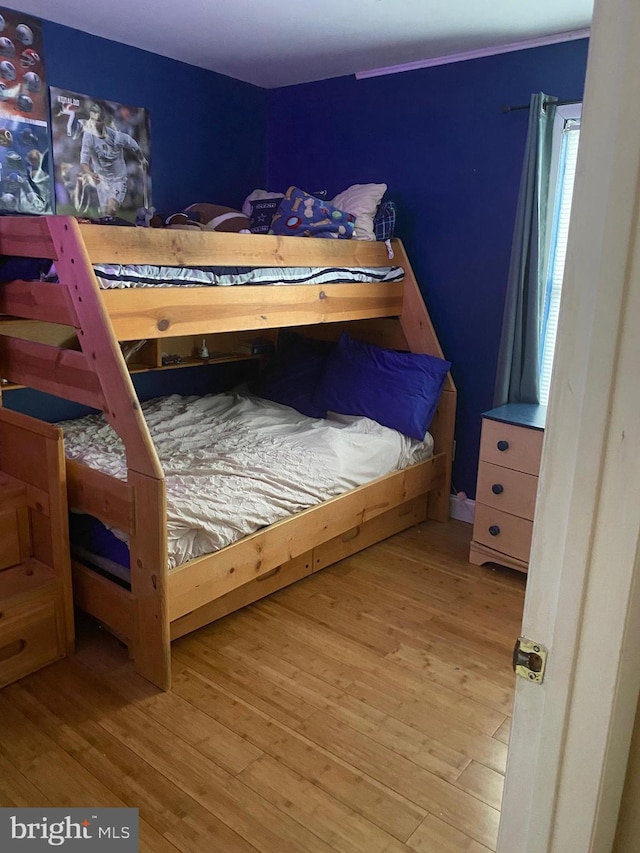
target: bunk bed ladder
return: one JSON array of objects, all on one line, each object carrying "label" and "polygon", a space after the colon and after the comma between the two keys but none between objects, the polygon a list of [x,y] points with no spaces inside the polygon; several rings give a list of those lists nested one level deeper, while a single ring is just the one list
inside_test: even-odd
[{"label": "bunk bed ladder", "polygon": [[[59,324],[75,331],[80,351],[37,340],[6,335],[0,336],[0,363],[4,372],[12,381],[101,410],[124,444],[127,458],[131,510],[128,528],[131,534],[141,524],[154,535],[131,536],[131,593],[118,595],[103,616],[108,627],[130,609],[132,600],[137,613],[123,629],[138,671],[162,689],[170,687],[170,641],[166,599],[167,569],[166,529],[164,519],[164,475],[119,345],[102,302],[96,278],[76,220],[72,217],[18,217],[3,225],[0,253],[8,255],[49,258],[54,260],[60,283],[36,282],[11,282],[0,287],[0,312],[22,320]],[[85,587],[93,584],[88,572],[78,576],[78,582]],[[97,597],[96,589],[84,589],[78,595]],[[105,507],[102,520],[109,520],[109,508]]]}]

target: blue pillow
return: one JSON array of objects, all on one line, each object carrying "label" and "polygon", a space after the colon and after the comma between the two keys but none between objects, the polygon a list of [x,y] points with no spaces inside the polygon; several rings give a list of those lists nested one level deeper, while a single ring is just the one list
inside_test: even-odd
[{"label": "blue pillow", "polygon": [[314,403],[313,398],[318,383],[323,373],[328,355],[336,345],[332,342],[311,339],[284,329],[279,332],[277,352],[271,365],[266,369],[258,387],[258,396],[289,406],[310,417],[326,417],[326,409]]},{"label": "blue pillow", "polygon": [[348,239],[352,237],[355,225],[355,216],[342,210],[295,187],[289,187],[272,220],[269,233],[281,236],[300,236],[342,239]]},{"label": "blue pillow", "polygon": [[418,440],[423,440],[434,416],[447,373],[451,365],[448,361],[426,354],[416,354],[392,350],[352,339],[345,331],[327,358],[325,369],[313,399],[318,408],[339,413],[365,416]]}]

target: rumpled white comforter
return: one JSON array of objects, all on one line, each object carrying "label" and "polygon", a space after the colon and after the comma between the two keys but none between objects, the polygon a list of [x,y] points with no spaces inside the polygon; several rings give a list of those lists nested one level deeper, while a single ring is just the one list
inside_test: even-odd
[{"label": "rumpled white comforter", "polygon": [[[233,392],[202,397],[174,395],[145,402],[142,408],[166,475],[169,565],[171,569],[197,556],[211,553],[267,525],[383,475],[430,457],[434,449],[430,434],[421,443],[367,418],[332,414],[326,419],[311,419],[291,408],[255,397]],[[100,414],[63,422],[66,456],[122,479],[127,479],[126,461],[123,444]],[[123,532],[112,531],[125,540]]]}]

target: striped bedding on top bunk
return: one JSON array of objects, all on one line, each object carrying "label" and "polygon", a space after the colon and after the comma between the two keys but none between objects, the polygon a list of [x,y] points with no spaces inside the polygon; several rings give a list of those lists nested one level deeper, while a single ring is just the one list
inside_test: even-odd
[{"label": "striped bedding on top bunk", "polygon": [[94,268],[100,289],[181,286],[192,287],[246,285],[292,285],[397,281],[403,279],[404,271],[401,267],[326,267],[322,268],[300,267],[205,267],[201,268],[142,265],[122,265],[98,264]]}]

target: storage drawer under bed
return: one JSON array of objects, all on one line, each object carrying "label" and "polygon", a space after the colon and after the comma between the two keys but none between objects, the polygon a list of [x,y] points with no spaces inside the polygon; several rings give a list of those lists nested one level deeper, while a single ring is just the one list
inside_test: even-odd
[{"label": "storage drawer under bed", "polygon": [[37,605],[27,602],[0,605],[0,688],[63,656],[65,652],[64,642],[58,603],[55,598],[41,600]]}]

